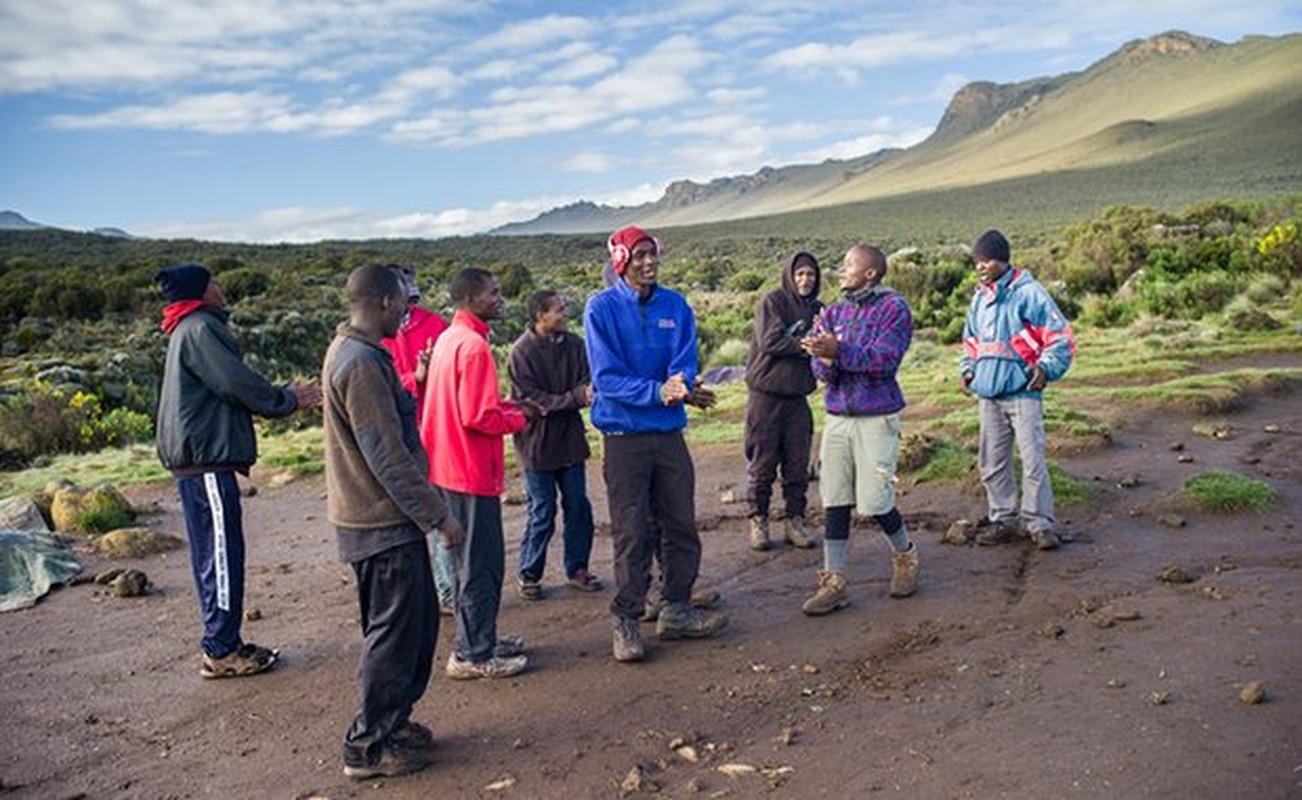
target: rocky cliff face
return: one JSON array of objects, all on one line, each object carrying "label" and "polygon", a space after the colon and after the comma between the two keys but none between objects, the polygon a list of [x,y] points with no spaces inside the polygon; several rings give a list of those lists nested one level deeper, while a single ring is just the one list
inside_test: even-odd
[{"label": "rocky cliff face", "polygon": [[1177,57],[1225,46],[1215,40],[1178,31],[1171,31],[1145,39],[1130,42],[1081,73],[1068,73],[1058,76],[1039,78],[1012,84],[999,84],[983,81],[971,83],[959,90],[953,98],[929,142],[947,142],[988,128],[1010,113],[1034,106],[1045,96],[1075,80],[1085,78],[1106,70],[1132,68],[1154,58]]}]

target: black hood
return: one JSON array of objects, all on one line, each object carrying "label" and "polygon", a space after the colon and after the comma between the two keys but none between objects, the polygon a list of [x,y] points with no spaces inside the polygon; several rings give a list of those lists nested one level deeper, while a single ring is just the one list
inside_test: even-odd
[{"label": "black hood", "polygon": [[[792,255],[785,268],[782,275],[782,288],[795,299],[802,302],[813,302],[818,300],[821,287],[821,270],[817,258],[811,253],[804,251],[798,251]],[[816,278],[814,289],[808,297],[802,297],[798,291],[794,279],[794,275],[798,262],[808,260],[814,269]]]}]

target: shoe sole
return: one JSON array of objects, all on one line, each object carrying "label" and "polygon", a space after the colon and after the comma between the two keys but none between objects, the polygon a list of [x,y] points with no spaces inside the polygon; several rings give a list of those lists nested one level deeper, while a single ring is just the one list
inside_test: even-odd
[{"label": "shoe sole", "polygon": [[422,771],[430,766],[429,760],[395,767],[384,768],[374,767],[352,767],[347,765],[343,766],[343,774],[347,777],[354,780],[363,780],[387,777],[398,777]]},{"label": "shoe sole", "polygon": [[827,609],[810,610],[802,607],[802,612],[808,616],[822,616],[827,615],[839,610],[849,607],[850,602],[847,600],[838,603],[832,607]]},{"label": "shoe sole", "polygon": [[206,666],[201,666],[200,677],[207,680],[215,680],[233,678],[248,677],[264,673],[275,667],[279,660],[279,651],[272,651],[272,656],[267,662],[252,669],[242,670],[231,668],[215,671]]},{"label": "shoe sole", "polygon": [[706,631],[699,631],[671,628],[661,629],[657,627],[656,634],[657,638],[661,640],[694,639],[710,638],[716,635],[726,627],[726,622],[716,628]]}]

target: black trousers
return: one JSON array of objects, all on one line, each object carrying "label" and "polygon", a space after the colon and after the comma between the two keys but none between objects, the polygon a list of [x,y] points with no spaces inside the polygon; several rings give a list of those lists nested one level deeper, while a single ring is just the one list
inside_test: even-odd
[{"label": "black trousers", "polygon": [[781,472],[785,511],[788,517],[804,517],[806,513],[810,455],[814,428],[812,413],[804,396],[780,396],[751,390],[748,394],[744,441],[744,450],[748,465],[748,494],[751,500],[751,513],[765,516],[769,514],[773,492],[772,487],[780,468]]},{"label": "black trousers", "polygon": [[352,564],[356,576],[364,640],[360,662],[360,706],[344,739],[344,759],[353,765],[373,764],[380,754],[380,748],[390,735],[408,722],[412,708],[424,694],[430,678],[439,622],[437,599],[425,540],[399,545]]},{"label": "black trousers", "polygon": [[[638,619],[642,613],[648,589],[651,563],[657,543],[663,559],[664,599],[672,603],[687,603],[700,568],[701,546],[695,523],[695,470],[681,431],[604,437],[603,471],[614,538],[614,564],[617,589],[611,604],[612,613],[626,619]],[[660,527],[658,538],[652,520]]]}]

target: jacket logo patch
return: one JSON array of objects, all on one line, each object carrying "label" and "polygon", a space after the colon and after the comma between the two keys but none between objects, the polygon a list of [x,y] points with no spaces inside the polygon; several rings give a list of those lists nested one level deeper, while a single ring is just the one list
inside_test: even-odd
[{"label": "jacket logo patch", "polygon": [[664,329],[676,329],[676,323],[674,319],[670,318],[662,318],[657,321],[657,327]]}]

